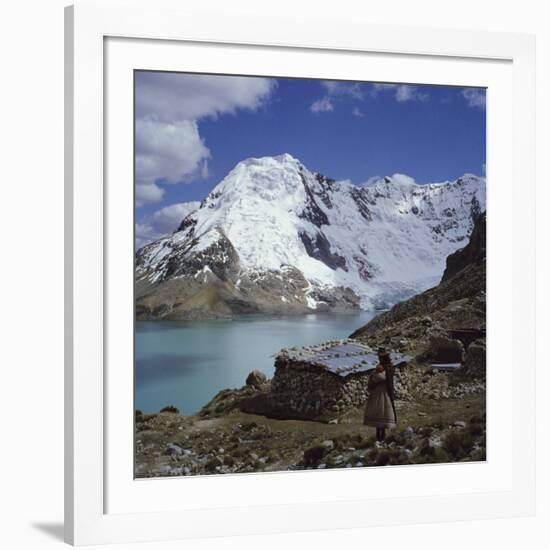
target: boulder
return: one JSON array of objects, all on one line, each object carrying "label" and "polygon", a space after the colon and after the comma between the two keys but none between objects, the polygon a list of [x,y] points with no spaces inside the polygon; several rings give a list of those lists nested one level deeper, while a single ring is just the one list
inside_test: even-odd
[{"label": "boulder", "polygon": [[443,336],[432,336],[430,338],[428,352],[429,357],[434,361],[438,363],[462,363],[464,360],[465,351],[464,346],[459,340],[453,339]]},{"label": "boulder", "polygon": [[303,462],[306,467],[314,465],[320,462],[320,460],[324,457],[328,450],[322,445],[316,445],[305,450],[303,454]]},{"label": "boulder", "polygon": [[408,427],[404,429],[402,433],[403,437],[407,438],[408,439],[413,438],[415,434],[414,429],[410,426],[408,426]]},{"label": "boulder", "polygon": [[184,453],[183,449],[179,446],[175,444],[171,443],[169,443],[166,448],[167,453],[173,455],[180,456],[184,454]]},{"label": "boulder", "polygon": [[261,389],[262,386],[267,382],[267,378],[265,374],[257,370],[253,370],[255,371],[250,372],[246,379],[246,385],[251,386],[257,389]]}]

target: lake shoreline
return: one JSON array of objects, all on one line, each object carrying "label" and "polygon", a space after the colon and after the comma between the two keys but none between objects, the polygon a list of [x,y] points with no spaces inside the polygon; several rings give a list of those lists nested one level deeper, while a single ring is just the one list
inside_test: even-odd
[{"label": "lake shoreline", "polygon": [[136,408],[151,413],[158,411],[168,403],[176,406],[186,414],[196,413],[219,391],[226,388],[239,388],[250,371],[261,370],[269,379],[274,373],[274,354],[287,347],[317,344],[324,341],[347,337],[353,331],[379,313],[374,311],[359,310],[355,312],[335,313],[321,312],[297,316],[249,315],[234,318],[197,321],[136,321],[136,338],[135,342],[136,374],[135,399]]}]

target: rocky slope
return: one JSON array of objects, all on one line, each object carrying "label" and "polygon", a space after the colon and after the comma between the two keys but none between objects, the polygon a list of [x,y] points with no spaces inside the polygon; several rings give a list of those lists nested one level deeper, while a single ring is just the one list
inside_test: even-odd
[{"label": "rocky slope", "polygon": [[184,219],[175,234],[142,247],[136,254],[136,306],[138,319],[183,319],[228,316],[241,313],[301,313],[314,310],[384,307],[432,286],[441,276],[447,256],[462,246],[472,231],[474,218],[485,206],[485,179],[470,175],[441,184],[419,185],[402,174],[384,178],[367,187],[359,187],[347,182],[337,182],[309,170],[297,159],[286,155],[247,160],[240,163],[211,192],[198,208]]},{"label": "rocky slope", "polygon": [[[485,338],[473,336],[485,329],[485,213],[476,217],[474,228],[468,244],[448,257],[444,274],[439,285],[397,305],[359,329],[351,336],[372,346],[381,345],[398,349],[415,356],[410,363],[396,372],[395,385],[398,426],[389,431],[383,443],[375,441],[373,430],[362,425],[362,407],[353,407],[336,413],[332,419],[319,422],[298,420],[280,414],[274,418],[251,405],[266,401],[273,392],[274,383],[259,372],[250,373],[243,388],[221,390],[198,414],[183,416],[170,406],[162,413],[145,415],[136,411],[136,477],[157,477],[311,469],[320,469],[486,460],[486,413]],[[441,351],[460,353],[463,366],[452,373],[438,371],[430,365]],[[465,341],[453,337],[454,332],[460,333],[467,329]]]},{"label": "rocky slope", "polygon": [[485,367],[486,289],[486,216],[483,212],[477,218],[468,244],[448,257],[444,274],[439,285],[396,305],[388,311],[376,317],[352,334],[351,337],[366,341],[373,345],[394,346],[415,354],[418,360],[423,361],[445,353],[455,355],[464,361],[464,368],[458,373],[483,378]]},{"label": "rocky slope", "polygon": [[240,399],[252,396],[258,391],[249,385],[239,390],[224,390],[198,414],[184,417],[172,409],[156,414],[136,414],[136,445],[135,452],[136,474],[138,478],[313,469],[323,469],[467,461],[485,461],[486,454],[485,393],[468,395],[457,399],[447,399],[397,402],[398,426],[389,432],[384,442],[375,441],[374,430],[362,425],[362,410],[354,409],[336,422],[326,424],[295,420],[281,420],[239,412]]}]

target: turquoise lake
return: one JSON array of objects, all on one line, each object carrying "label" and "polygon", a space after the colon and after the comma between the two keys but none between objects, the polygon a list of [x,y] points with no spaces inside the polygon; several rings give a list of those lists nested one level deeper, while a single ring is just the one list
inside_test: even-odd
[{"label": "turquoise lake", "polygon": [[221,389],[242,387],[250,371],[257,369],[272,377],[274,370],[274,354],[284,347],[310,345],[327,340],[345,338],[377,314],[378,312],[362,311],[358,313],[338,314],[330,313],[283,317],[266,317],[248,316],[225,320],[195,321],[136,321],[135,350],[135,408],[147,413],[157,412],[166,405],[173,405],[186,414],[196,412]]}]

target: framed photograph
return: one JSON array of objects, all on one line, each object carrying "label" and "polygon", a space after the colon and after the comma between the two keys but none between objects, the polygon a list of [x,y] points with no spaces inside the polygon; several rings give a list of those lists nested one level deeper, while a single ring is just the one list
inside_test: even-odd
[{"label": "framed photograph", "polygon": [[314,15],[307,23],[282,14],[277,20],[169,3],[100,6],[85,2],[66,9],[66,541],[80,545],[526,515],[534,512],[534,40],[531,36],[371,26],[358,19],[335,22]]}]

